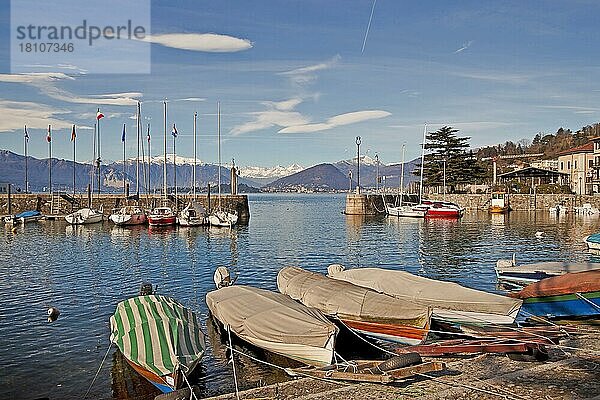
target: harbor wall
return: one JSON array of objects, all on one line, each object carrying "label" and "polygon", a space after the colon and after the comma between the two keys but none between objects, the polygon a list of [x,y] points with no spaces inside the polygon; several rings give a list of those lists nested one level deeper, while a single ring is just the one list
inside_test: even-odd
[{"label": "harbor wall", "polygon": [[[60,216],[70,213],[75,209],[88,206],[87,195],[75,195],[76,202],[74,207],[65,199],[56,194],[52,196],[48,194],[10,194],[11,209],[9,213],[14,214],[27,210],[40,210],[43,214]],[[225,209],[234,210],[238,213],[239,223],[248,224],[250,217],[247,195],[221,195],[221,206]],[[93,202],[94,208],[102,206],[106,215],[110,214],[113,209],[128,204],[134,204],[139,202],[124,200],[123,195],[115,194],[100,194],[100,196],[94,195]],[[139,204],[147,210],[163,204],[163,200],[168,202],[168,206],[175,207],[174,197],[169,200],[164,200],[160,195],[142,195],[140,199]],[[0,215],[9,215],[8,194],[0,196]],[[196,195],[197,202],[209,210],[209,200],[207,195]],[[177,205],[179,209],[184,208],[190,199],[190,196],[178,196]],[[218,203],[218,195],[210,195],[210,207],[215,208]]]},{"label": "harbor wall", "polygon": [[[509,201],[512,210],[519,211],[548,210],[548,208],[561,204],[569,209],[580,206],[585,203],[590,203],[593,207],[600,208],[600,196],[584,195],[554,194],[510,194]],[[395,195],[369,194],[347,194],[344,214],[353,215],[377,215],[385,213],[384,201],[390,203],[395,203]],[[487,210],[490,204],[490,194],[447,194],[446,196],[433,194],[426,197],[432,200],[444,200],[456,203],[469,210]]]}]

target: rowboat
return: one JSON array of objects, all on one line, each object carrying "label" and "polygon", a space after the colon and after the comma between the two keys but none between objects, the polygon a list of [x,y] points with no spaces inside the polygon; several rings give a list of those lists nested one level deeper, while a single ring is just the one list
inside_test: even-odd
[{"label": "rowboat", "polygon": [[176,221],[176,216],[170,207],[155,207],[148,216],[148,222],[150,226],[164,226],[175,225]]},{"label": "rowboat", "polygon": [[594,270],[600,270],[600,263],[595,263],[583,262],[579,263],[557,262],[546,262],[517,265],[514,259],[512,260],[498,260],[495,269],[498,281],[505,283],[522,286],[539,281],[539,280],[561,275],[568,273],[580,272]]},{"label": "rowboat", "polygon": [[277,279],[277,285],[280,292],[287,295],[308,307],[313,307],[318,309],[328,316],[337,319],[350,328],[365,335],[376,338],[399,343],[413,345],[422,343],[426,338],[429,331],[432,312],[431,308],[403,300],[343,281],[329,278],[324,275],[304,270],[297,267],[285,267],[278,272]]},{"label": "rowboat", "polygon": [[118,226],[131,225],[137,225],[146,223],[147,218],[145,212],[141,207],[137,206],[125,206],[110,215],[109,219]]},{"label": "rowboat", "polygon": [[341,265],[333,264],[328,267],[328,276],[404,300],[433,308],[433,318],[438,321],[457,325],[484,325],[513,324],[521,306],[521,300],[464,287],[456,283],[425,278],[403,271],[392,270],[377,268],[358,268],[346,270]]},{"label": "rowboat", "polygon": [[30,211],[25,211],[17,214],[13,216],[8,216],[4,218],[4,222],[8,224],[19,224],[17,223],[25,224],[30,222],[34,222],[40,220],[43,216],[40,211],[34,210],[28,210]]},{"label": "rowboat", "polygon": [[270,291],[242,285],[235,285],[220,288],[207,294],[206,301],[212,316],[223,325],[230,328],[233,333],[243,340],[268,351],[290,358],[308,365],[323,366],[332,364],[335,341],[338,330],[320,311],[303,305],[282,294]]},{"label": "rowboat", "polygon": [[600,270],[593,270],[566,274],[542,280],[527,286],[512,296],[523,300],[522,313],[524,318],[535,316],[551,318],[562,317],[600,317]]},{"label": "rowboat", "polygon": [[117,346],[133,369],[164,393],[169,393],[182,387],[187,386],[186,381],[198,365],[205,350],[204,335],[200,329],[199,319],[194,313],[171,298],[159,295],[143,295],[134,297],[119,303],[114,314],[110,319],[111,331],[111,342]]},{"label": "rowboat", "polygon": [[98,223],[103,221],[104,217],[102,209],[98,210],[90,208],[83,208],[65,216],[65,219],[69,224],[74,225],[78,225]]}]

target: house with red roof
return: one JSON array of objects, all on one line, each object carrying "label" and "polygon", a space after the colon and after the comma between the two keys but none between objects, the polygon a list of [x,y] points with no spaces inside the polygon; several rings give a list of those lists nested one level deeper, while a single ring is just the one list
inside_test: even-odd
[{"label": "house with red roof", "polygon": [[[594,172],[598,171],[594,169],[595,161],[595,150],[600,160],[600,136],[598,139],[598,145],[591,141],[583,145],[579,146],[563,151],[558,154],[558,172],[565,173],[568,175],[571,189],[574,193],[579,195],[584,194],[591,194],[595,192],[593,180],[594,176]],[[598,150],[594,149],[598,146]]]}]

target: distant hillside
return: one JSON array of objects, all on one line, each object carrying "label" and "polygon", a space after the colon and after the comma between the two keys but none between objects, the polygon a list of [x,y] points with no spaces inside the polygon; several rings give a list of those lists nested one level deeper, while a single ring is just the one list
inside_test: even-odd
[{"label": "distant hillside", "polygon": [[[263,187],[263,190],[292,191],[296,191],[304,189],[316,191],[344,190],[349,188],[349,181],[348,177],[332,164],[320,164],[283,178],[281,178]],[[353,186],[356,184],[353,181]]]},{"label": "distant hillside", "polygon": [[[381,163],[379,166],[379,174],[382,178],[381,186],[385,183],[385,187],[398,187],[400,183],[400,176],[402,167],[401,163],[385,165]],[[376,187],[377,167],[375,163],[363,163],[361,158],[360,173],[361,187]],[[419,178],[412,172],[417,168],[420,163],[420,158],[405,162],[404,175],[404,185],[407,186],[412,182],[416,182]],[[348,160],[340,161],[334,164],[346,177],[351,170],[353,175],[353,179],[356,180],[356,160]]]}]

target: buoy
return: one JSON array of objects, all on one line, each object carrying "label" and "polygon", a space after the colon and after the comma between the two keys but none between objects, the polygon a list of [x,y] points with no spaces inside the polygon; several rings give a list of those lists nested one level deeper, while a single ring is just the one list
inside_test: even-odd
[{"label": "buoy", "polygon": [[48,318],[48,322],[53,322],[57,319],[60,314],[60,312],[57,308],[53,307],[49,307],[47,311]]},{"label": "buoy", "polygon": [[537,231],[535,235],[538,238],[540,238],[544,236],[544,232],[540,231]]}]

